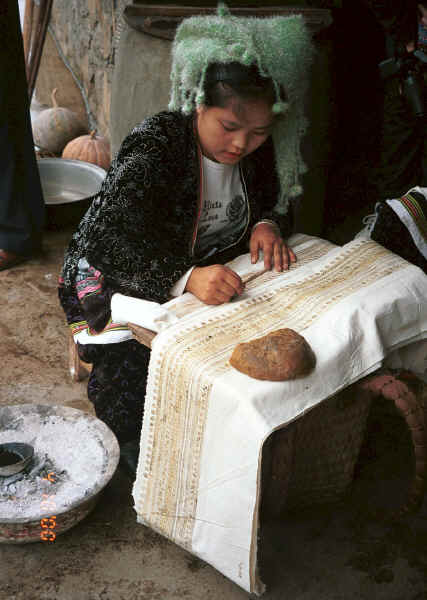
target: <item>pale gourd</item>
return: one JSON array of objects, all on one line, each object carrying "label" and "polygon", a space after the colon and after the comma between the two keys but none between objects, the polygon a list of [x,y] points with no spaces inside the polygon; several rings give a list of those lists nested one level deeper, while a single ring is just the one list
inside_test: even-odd
[{"label": "pale gourd", "polygon": [[51,96],[53,107],[49,109],[42,111],[33,123],[33,134],[35,144],[43,150],[55,154],[60,154],[68,142],[80,135],[87,132],[87,129],[74,112],[64,107],[57,106],[56,95],[57,90],[55,87]]},{"label": "pale gourd", "polygon": [[62,153],[62,158],[79,160],[95,164],[107,170],[110,166],[111,162],[111,156],[110,145],[108,141],[105,137],[96,135],[96,130],[94,130],[88,135],[83,135],[76,138],[69,142]]}]

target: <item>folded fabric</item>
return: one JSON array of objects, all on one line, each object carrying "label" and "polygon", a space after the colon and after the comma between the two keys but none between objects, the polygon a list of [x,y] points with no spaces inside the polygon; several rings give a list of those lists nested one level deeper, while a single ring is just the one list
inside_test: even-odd
[{"label": "folded fabric", "polygon": [[111,308],[112,320],[116,323],[121,323],[125,324],[130,322],[153,331],[159,332],[177,321],[177,317],[164,308],[158,303],[153,302],[126,296],[116,292],[112,297],[111,304]]},{"label": "folded fabric", "polygon": [[387,200],[387,203],[396,214],[407,229],[417,249],[427,261],[427,188],[415,187],[408,191],[402,198]]},{"label": "folded fabric", "polygon": [[366,227],[355,237],[373,240],[417,266],[427,273],[427,188],[415,187],[400,198],[389,199],[384,202],[378,202],[375,207],[375,214],[366,217]]}]

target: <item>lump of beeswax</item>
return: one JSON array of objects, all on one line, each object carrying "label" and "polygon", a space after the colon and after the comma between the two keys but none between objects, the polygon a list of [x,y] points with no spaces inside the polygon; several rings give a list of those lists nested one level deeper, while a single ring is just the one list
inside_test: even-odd
[{"label": "lump of beeswax", "polygon": [[272,332],[267,335],[247,343],[241,343],[236,346],[230,358],[230,364],[238,370],[254,378],[262,380],[281,381],[293,379],[307,375],[312,371],[315,365],[315,356],[311,348],[304,338],[292,329],[287,328]]}]

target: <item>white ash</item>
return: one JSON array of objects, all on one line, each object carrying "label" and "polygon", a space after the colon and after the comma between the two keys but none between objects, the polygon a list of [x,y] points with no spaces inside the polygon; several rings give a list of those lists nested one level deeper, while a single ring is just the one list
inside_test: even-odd
[{"label": "white ash", "polygon": [[[58,514],[87,497],[92,496],[94,489],[101,478],[107,463],[107,452],[103,445],[101,436],[84,416],[69,422],[61,416],[48,415],[40,423],[40,415],[27,415],[23,418],[18,418],[5,430],[0,432],[0,443],[13,442],[24,442],[34,446],[34,458],[23,472],[7,477],[0,477],[0,521],[17,520],[34,520],[40,517]],[[48,502],[49,506],[43,506],[42,501]],[[54,482],[48,480],[49,473],[53,473],[50,477]]]},{"label": "white ash", "polygon": [[[0,502],[15,501],[20,498],[26,498],[33,494],[43,494],[50,495],[56,492],[59,486],[68,478],[66,471],[58,472],[53,462],[46,455],[34,456],[32,460],[23,471],[13,475],[5,477],[0,477]],[[50,480],[48,475],[54,473],[55,476],[50,475]]]}]

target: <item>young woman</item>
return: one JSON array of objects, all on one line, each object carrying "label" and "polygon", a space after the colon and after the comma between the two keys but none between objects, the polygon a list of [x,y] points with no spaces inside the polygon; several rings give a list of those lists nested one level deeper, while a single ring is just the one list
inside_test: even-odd
[{"label": "young woman", "polygon": [[[250,250],[254,263],[262,250],[266,268],[287,269],[296,256],[285,242],[292,230],[292,215],[288,205],[288,197],[299,192],[298,175],[303,169],[298,147],[303,126],[302,99],[311,52],[309,37],[300,17],[269,19],[269,35],[266,39],[258,19],[238,19],[225,14],[221,16],[188,19],[179,27],[174,47],[172,110],[149,118],[135,128],[124,141],[108,173],[101,190],[73,237],[66,255],[59,295],[82,359],[94,364],[88,386],[88,398],[94,403],[97,416],[107,423],[117,436],[126,455],[126,446],[134,449],[134,468],[141,426],[149,350],[132,339],[129,330],[111,320],[111,300],[116,293],[161,303],[188,290],[207,304],[220,304],[243,292],[242,280],[224,263]],[[277,58],[277,45],[281,39],[284,53],[290,44],[286,56]]]}]

